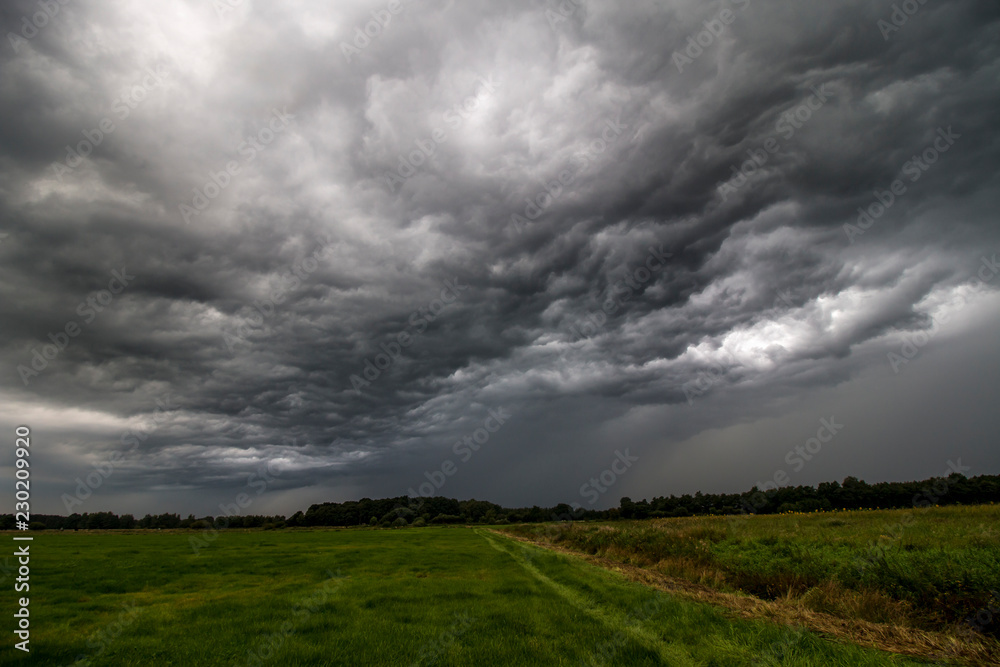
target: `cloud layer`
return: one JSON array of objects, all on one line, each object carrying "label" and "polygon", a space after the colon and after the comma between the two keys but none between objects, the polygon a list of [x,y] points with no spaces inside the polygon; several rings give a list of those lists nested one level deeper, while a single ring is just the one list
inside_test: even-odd
[{"label": "cloud layer", "polygon": [[[928,477],[955,455],[995,473],[1000,461],[986,434],[995,433],[997,286],[995,259],[1000,243],[996,108],[1000,108],[1000,8],[973,0],[916,4],[912,15],[895,15],[891,2],[804,6],[758,0],[636,3],[344,2],[333,8],[236,0],[225,3],[72,2],[41,23],[35,2],[9,3],[1,12],[6,43],[0,61],[0,310],[4,426],[28,422],[39,438],[37,511],[64,511],[60,498],[116,450],[124,457],[79,510],[211,512],[263,464],[279,472],[259,510],[292,512],[316,501],[403,494],[450,458],[459,466],[440,493],[527,505],[579,501],[577,488],[627,446],[641,461],[596,506],[617,504],[618,497],[746,488],[770,473],[827,412],[844,411],[843,448],[814,463],[795,484],[851,474],[879,479]],[[501,407],[512,416],[464,461],[455,448]]]}]

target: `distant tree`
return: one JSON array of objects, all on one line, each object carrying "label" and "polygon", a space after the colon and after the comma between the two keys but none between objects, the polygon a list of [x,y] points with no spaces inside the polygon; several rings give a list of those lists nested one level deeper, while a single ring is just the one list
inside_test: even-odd
[{"label": "distant tree", "polygon": [[631,519],[634,515],[634,504],[630,497],[622,497],[620,500],[620,515],[625,519]]},{"label": "distant tree", "polygon": [[172,529],[180,527],[181,520],[179,514],[165,513],[152,517],[152,523],[151,527],[155,528]]}]

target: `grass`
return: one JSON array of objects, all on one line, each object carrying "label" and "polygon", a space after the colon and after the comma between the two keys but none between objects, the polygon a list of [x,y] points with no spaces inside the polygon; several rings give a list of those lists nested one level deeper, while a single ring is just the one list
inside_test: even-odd
[{"label": "grass", "polygon": [[[982,652],[966,651],[970,664],[1000,654],[996,639],[1000,618],[980,626],[981,634],[971,636],[963,620],[1000,602],[1000,542],[996,528],[1000,523],[1000,506],[983,506],[728,517],[700,517],[628,522],[522,525],[505,528],[507,533],[539,543],[593,556],[594,561],[610,567],[638,568],[654,574],[667,588],[689,584],[717,603],[724,600],[713,593],[737,593],[779,604],[755,606],[771,614],[780,613],[779,606],[813,613],[831,629],[837,619],[891,626],[899,637],[924,638],[929,646],[944,643],[981,646]],[[746,601],[730,597],[728,606],[747,606]],[[938,641],[918,630],[939,634]],[[632,577],[644,581],[641,572]]]},{"label": "grass", "polygon": [[828,641],[812,633],[754,619],[739,619],[714,606],[661,593],[580,559],[525,544],[481,528],[432,527],[394,530],[347,529],[339,530],[229,531],[196,556],[188,544],[192,531],[38,533],[31,545],[31,655],[14,650],[10,638],[0,649],[0,665],[83,665],[281,665],[662,665],[716,667],[742,665],[850,666],[913,665],[921,663],[889,653]]}]

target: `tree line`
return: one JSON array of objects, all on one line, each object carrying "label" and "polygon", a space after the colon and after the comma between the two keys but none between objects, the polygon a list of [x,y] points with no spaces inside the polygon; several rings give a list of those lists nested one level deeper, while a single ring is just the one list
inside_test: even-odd
[{"label": "tree line", "polygon": [[[75,513],[68,516],[56,515],[31,514],[30,530],[53,529],[76,530],[139,529],[198,529],[214,527],[223,517],[216,518],[209,516],[200,518],[190,515],[184,520],[179,514],[169,513],[155,515],[147,514],[139,520],[131,514],[117,515],[111,512],[95,512],[93,513]],[[283,527],[285,516],[248,515],[229,517],[229,527],[244,528],[269,527]],[[14,515],[0,515],[0,530],[11,530],[15,528]]]},{"label": "tree line", "polygon": [[867,483],[854,477],[847,477],[841,482],[825,482],[815,486],[788,486],[763,490],[755,486],[746,492],[738,494],[702,494],[662,497],[634,502],[629,498],[622,498],[619,509],[621,518],[636,519],[721,514],[808,512],[819,511],[869,509],[897,509],[961,504],[965,505],[990,503],[1000,501],[1000,475],[982,475],[970,478],[956,472],[946,477],[936,477],[920,481]]},{"label": "tree line", "polygon": [[[505,508],[498,504],[474,499],[461,501],[444,497],[401,497],[315,504],[288,517],[280,515],[213,516],[181,518],[178,514],[147,514],[139,520],[131,514],[117,515],[111,512],[75,513],[69,516],[51,515],[32,515],[31,529],[140,529],[277,528],[319,526],[396,526],[461,523],[502,524],[554,521],[635,519],[756,513],[765,514],[862,509],[893,509],[961,504],[984,504],[1000,501],[1000,475],[982,475],[970,478],[956,472],[946,477],[936,477],[921,481],[868,483],[850,476],[840,482],[825,482],[815,486],[789,486],[762,490],[755,486],[746,492],[734,494],[691,494],[663,496],[636,501],[624,496],[616,509],[590,510],[574,504],[561,503],[553,507]],[[15,529],[14,515],[0,515],[0,530]]]}]

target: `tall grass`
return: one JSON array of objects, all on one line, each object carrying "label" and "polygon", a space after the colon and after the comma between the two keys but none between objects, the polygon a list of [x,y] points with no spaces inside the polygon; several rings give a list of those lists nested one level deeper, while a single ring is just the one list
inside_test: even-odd
[{"label": "tall grass", "polygon": [[[662,574],[721,590],[747,593],[764,599],[791,598],[810,609],[865,620],[938,630],[953,627],[983,609],[1000,604],[994,592],[1000,591],[1000,505],[895,510],[857,511],[734,517],[698,517],[625,522],[521,525],[504,528],[512,533],[632,565],[650,568]],[[979,629],[998,637],[999,619]]]}]

